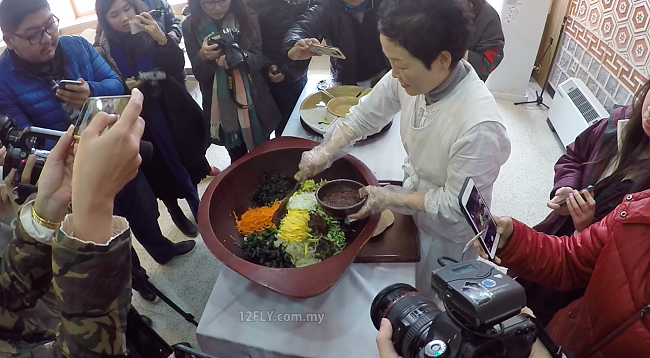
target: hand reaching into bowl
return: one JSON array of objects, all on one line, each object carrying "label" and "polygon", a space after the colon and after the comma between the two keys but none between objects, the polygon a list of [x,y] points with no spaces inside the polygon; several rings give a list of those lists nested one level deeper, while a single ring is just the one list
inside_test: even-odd
[{"label": "hand reaching into bowl", "polygon": [[303,153],[299,166],[299,170],[294,178],[298,181],[302,182],[320,173],[331,166],[333,162],[344,156],[346,152],[345,148],[360,138],[349,126],[336,122],[332,127],[325,135],[326,139],[323,143],[312,149]]}]

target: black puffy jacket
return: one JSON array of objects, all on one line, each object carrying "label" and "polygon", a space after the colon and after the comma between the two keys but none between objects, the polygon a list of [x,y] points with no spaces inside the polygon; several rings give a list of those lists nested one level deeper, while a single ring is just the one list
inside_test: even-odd
[{"label": "black puffy jacket", "polygon": [[288,52],[298,40],[308,38],[325,39],[327,44],[339,48],[345,56],[346,60],[331,58],[331,66],[334,79],[342,84],[353,84],[371,79],[385,70],[389,69],[389,65],[383,53],[377,27],[377,10],[383,0],[368,0],[371,2],[364,12],[362,21],[357,20],[347,8],[342,0],[319,0],[314,6],[310,8],[290,30],[285,36],[284,51]]},{"label": "black puffy jacket", "polygon": [[287,52],[283,50],[283,46],[285,35],[298,19],[303,14],[308,10],[311,0],[300,0],[288,2],[284,0],[248,0],[248,5],[257,13],[262,37],[262,51],[266,61],[265,67],[262,70],[265,77],[268,73],[271,65],[276,65],[288,81],[295,81],[299,80],[307,74],[309,64],[310,60],[300,61],[291,61],[287,56]]}]

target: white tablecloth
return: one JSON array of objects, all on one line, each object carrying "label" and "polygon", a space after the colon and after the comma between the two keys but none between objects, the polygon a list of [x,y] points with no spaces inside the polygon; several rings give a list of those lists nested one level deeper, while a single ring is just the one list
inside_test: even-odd
[{"label": "white tablecloth", "polygon": [[[377,293],[390,284],[401,282],[414,285],[415,264],[353,264],[331,288],[318,296],[306,299],[295,299],[279,294],[249,281],[225,266],[219,276],[197,328],[197,340],[202,351],[220,358],[241,358],[311,357],[336,358],[350,357],[361,358],[378,358],[378,353],[375,342],[377,332],[370,318],[370,306]],[[322,322],[269,322],[268,314],[272,311],[272,319],[291,320],[286,314],[300,314],[307,321],[307,314],[322,314]]]},{"label": "white tablecloth", "polygon": [[[393,120],[393,124],[387,132],[375,138],[356,143],[350,153],[365,163],[373,172],[379,181],[403,181],[404,175],[402,168],[406,154],[401,140],[400,131],[400,116],[398,113]],[[307,84],[298,102],[282,135],[304,138],[320,142],[322,141],[322,137],[310,134],[301,126],[300,119],[299,106],[306,97],[318,91],[317,86],[319,81],[327,78],[327,76],[310,76]]]},{"label": "white tablecloth", "polygon": [[[378,358],[375,340],[377,332],[371,321],[369,311],[373,299],[384,287],[396,283],[415,285],[415,263],[399,263],[395,264],[352,264],[340,279],[329,289],[318,296],[306,299],[295,299],[274,292],[250,281],[224,266],[217,280],[197,328],[197,340],[202,351],[220,358],[242,358],[248,356],[253,358],[300,357],[339,358],[346,357],[365,358]],[[402,165],[405,155],[399,132],[399,114],[389,132],[373,141],[356,144],[351,153],[367,165],[379,180],[403,181]],[[298,107],[304,98],[317,90],[316,85],[324,76],[311,77],[292,115],[283,135],[317,140],[322,139],[311,135],[301,127]],[[305,320],[322,317],[322,322],[284,322],[295,319],[291,314],[300,314]]]}]

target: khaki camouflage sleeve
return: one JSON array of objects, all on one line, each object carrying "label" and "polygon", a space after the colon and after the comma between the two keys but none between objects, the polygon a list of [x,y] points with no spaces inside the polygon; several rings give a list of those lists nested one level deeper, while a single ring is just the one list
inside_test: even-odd
[{"label": "khaki camouflage sleeve", "polygon": [[123,355],[126,350],[126,335],[127,315],[131,305],[131,249],[130,232],[127,221],[123,218],[113,217],[114,237],[105,245],[84,242],[72,237],[72,216],[67,216],[58,235],[52,244],[53,256],[52,265],[54,277],[54,288],[61,311],[61,324],[57,337],[55,350],[57,356],[80,358],[90,358]]},{"label": "khaki camouflage sleeve", "polygon": [[0,306],[10,311],[17,311],[35,306],[37,300],[45,294],[49,288],[52,278],[52,247],[38,241],[28,235],[20,220],[16,220],[17,225],[14,233],[14,237],[9,243],[0,263]]}]

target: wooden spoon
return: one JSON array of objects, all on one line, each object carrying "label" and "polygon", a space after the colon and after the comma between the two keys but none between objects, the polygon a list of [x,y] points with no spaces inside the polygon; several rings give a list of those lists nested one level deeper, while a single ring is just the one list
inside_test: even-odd
[{"label": "wooden spoon", "polygon": [[291,197],[301,186],[301,182],[297,181],[293,188],[281,202],[280,205],[273,215],[272,221],[276,227],[279,227],[280,223],[282,219],[287,213],[287,209],[286,209],[288,202]]}]

